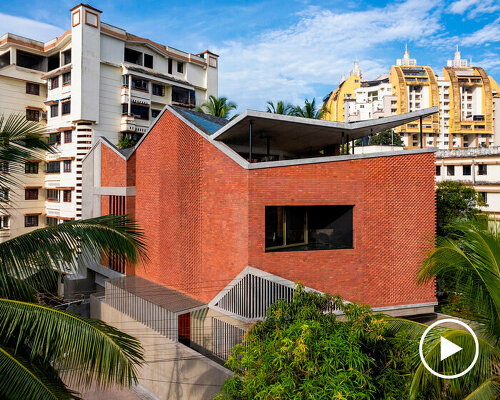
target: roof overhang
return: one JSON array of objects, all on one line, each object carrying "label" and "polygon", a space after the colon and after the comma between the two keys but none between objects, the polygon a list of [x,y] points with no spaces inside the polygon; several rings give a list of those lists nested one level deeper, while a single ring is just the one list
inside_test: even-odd
[{"label": "roof overhang", "polygon": [[376,119],[347,123],[312,119],[283,115],[251,110],[247,110],[235,119],[215,133],[212,138],[230,145],[248,145],[249,141],[250,121],[252,122],[252,146],[265,146],[269,139],[272,148],[294,153],[298,153],[310,149],[318,149],[330,145],[342,143],[342,134],[347,139],[352,140],[357,139],[405,124],[429,116],[438,112],[437,106],[417,111]]}]

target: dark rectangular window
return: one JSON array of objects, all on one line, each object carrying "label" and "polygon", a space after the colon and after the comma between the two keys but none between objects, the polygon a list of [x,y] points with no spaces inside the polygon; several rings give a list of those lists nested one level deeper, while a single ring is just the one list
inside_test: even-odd
[{"label": "dark rectangular window", "polygon": [[10,165],[9,161],[0,161],[0,173],[5,174],[11,173],[10,172]]},{"label": "dark rectangular window", "polygon": [[30,109],[26,109],[26,119],[29,121],[37,121],[37,123],[40,119],[40,111],[38,110]]},{"label": "dark rectangular window", "polygon": [[26,85],[26,93],[28,94],[37,95],[37,97],[40,93],[40,85],[38,84],[27,82]]},{"label": "dark rectangular window", "polygon": [[46,200],[53,201],[59,201],[59,190],[53,189],[47,189],[46,192]]},{"label": "dark rectangular window", "polygon": [[9,201],[9,189],[7,188],[0,188],[0,201]]},{"label": "dark rectangular window", "polygon": [[60,67],[60,53],[58,52],[48,57],[47,62],[47,70],[50,71],[51,71]]},{"label": "dark rectangular window", "polygon": [[48,217],[47,215],[46,220],[46,225],[49,226],[54,226],[58,225],[58,219],[53,217]]},{"label": "dark rectangular window", "polygon": [[463,174],[464,176],[471,175],[471,166],[469,165],[464,165],[463,168]]},{"label": "dark rectangular window", "polygon": [[59,87],[59,76],[55,76],[57,77],[50,78],[49,81],[49,87],[51,90]]},{"label": "dark rectangular window", "polygon": [[39,216],[37,215],[27,215],[24,217],[25,221],[25,227],[34,227],[38,226],[38,222]]},{"label": "dark rectangular window", "polygon": [[184,71],[184,63],[178,61],[177,64],[177,72],[179,73],[183,73]]},{"label": "dark rectangular window", "polygon": [[142,57],[143,53],[136,51],[131,49],[125,48],[124,53],[124,60],[131,63],[135,64],[142,65]]},{"label": "dark rectangular window", "polygon": [[69,101],[67,101],[62,103],[62,115],[65,115],[70,113],[71,111],[71,102]]},{"label": "dark rectangular window", "polygon": [[37,189],[25,189],[25,200],[38,200],[38,194],[39,190]]},{"label": "dark rectangular window", "polygon": [[71,202],[71,198],[72,196],[71,194],[71,190],[63,190],[63,202]]},{"label": "dark rectangular window", "polygon": [[72,131],[64,131],[64,142],[67,143],[71,143],[72,141]]},{"label": "dark rectangular window", "polygon": [[71,49],[69,49],[64,52],[63,53],[63,59],[64,65],[71,63]]},{"label": "dark rectangular window", "polygon": [[441,166],[436,166],[435,169],[435,174],[436,176],[440,176],[441,174]]},{"label": "dark rectangular window", "polygon": [[71,172],[71,160],[64,160],[63,163],[63,170],[66,174],[67,173]]},{"label": "dark rectangular window", "polygon": [[195,104],[195,92],[196,91],[183,88],[176,86],[172,86],[172,102],[184,105],[190,106],[194,106]]},{"label": "dark rectangular window", "polygon": [[149,82],[148,80],[140,79],[134,79],[133,77],[132,82],[132,88],[134,89],[148,91],[149,89]]},{"label": "dark rectangular window", "polygon": [[60,145],[61,143],[61,136],[60,132],[49,133],[49,144],[52,145]]},{"label": "dark rectangular window", "polygon": [[43,56],[30,53],[21,50],[17,50],[16,53],[17,57],[16,58],[16,66],[40,71],[44,71],[44,63],[45,57]]},{"label": "dark rectangular window", "polygon": [[58,112],[59,106],[58,104],[54,104],[50,105],[50,117],[56,117],[58,116]]},{"label": "dark rectangular window", "polygon": [[353,205],[342,205],[340,206],[265,206],[265,252],[278,251],[298,251],[344,249],[353,248]]},{"label": "dark rectangular window", "polygon": [[447,168],[447,176],[454,176],[455,172],[455,166],[451,165],[448,165]]},{"label": "dark rectangular window", "polygon": [[149,119],[149,107],[141,106],[132,104],[131,107],[131,113],[135,118],[144,119]]},{"label": "dark rectangular window", "polygon": [[49,173],[59,173],[60,171],[60,161],[50,161],[52,162],[47,162],[47,167],[46,172]]},{"label": "dark rectangular window", "polygon": [[9,216],[5,215],[1,216],[0,217],[0,229],[8,229],[10,228],[9,221]]},{"label": "dark rectangular window", "polygon": [[487,192],[478,192],[479,195],[483,201],[483,202],[486,206],[487,202]]},{"label": "dark rectangular window", "polygon": [[171,74],[172,74],[173,70],[173,61],[170,57],[168,60],[168,73]]},{"label": "dark rectangular window", "polygon": [[487,175],[487,165],[485,164],[479,164],[478,167],[478,175]]},{"label": "dark rectangular window", "polygon": [[65,85],[71,83],[71,72],[67,72],[62,75],[62,81],[63,85]]},{"label": "dark rectangular window", "polygon": [[25,173],[28,174],[38,174],[39,163],[37,162],[26,162],[25,165]]},{"label": "dark rectangular window", "polygon": [[129,86],[129,76],[127,75],[123,75],[122,78],[122,86],[127,87]]},{"label": "dark rectangular window", "polygon": [[158,96],[164,96],[165,94],[165,87],[162,85],[157,84],[153,84],[152,87],[152,94]]},{"label": "dark rectangular window", "polygon": [[146,54],[144,54],[144,66],[148,68],[153,68],[153,56]]},{"label": "dark rectangular window", "polygon": [[124,103],[126,104],[122,104],[122,115],[128,115],[128,104]]},{"label": "dark rectangular window", "polygon": [[152,118],[155,118],[160,114],[161,110],[157,110],[153,109],[151,111]]}]

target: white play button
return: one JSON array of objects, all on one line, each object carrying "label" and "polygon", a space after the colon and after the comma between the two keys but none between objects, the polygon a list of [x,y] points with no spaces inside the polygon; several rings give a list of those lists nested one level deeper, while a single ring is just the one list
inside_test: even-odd
[{"label": "white play button", "polygon": [[447,339],[441,336],[440,341],[440,361],[442,361],[454,354],[455,354],[463,349],[459,346],[453,343]]}]

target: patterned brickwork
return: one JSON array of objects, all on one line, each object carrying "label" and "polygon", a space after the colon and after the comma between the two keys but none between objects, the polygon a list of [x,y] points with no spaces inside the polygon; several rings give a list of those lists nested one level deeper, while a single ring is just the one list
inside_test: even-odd
[{"label": "patterned brickwork", "polygon": [[[161,284],[177,289],[204,301],[209,301],[248,265],[258,268],[323,291],[341,295],[347,299],[378,306],[413,304],[435,301],[433,285],[417,286],[416,273],[426,252],[431,248],[435,228],[434,177],[434,155],[430,153],[413,154],[254,170],[245,170],[167,110],[134,154],[133,167],[128,166],[128,171],[137,171],[135,214],[138,221],[145,229],[149,260],[145,265],[136,267],[136,274]],[[264,253],[264,205],[335,205],[354,204],[354,249],[295,252]],[[126,182],[134,181],[129,172]]]}]

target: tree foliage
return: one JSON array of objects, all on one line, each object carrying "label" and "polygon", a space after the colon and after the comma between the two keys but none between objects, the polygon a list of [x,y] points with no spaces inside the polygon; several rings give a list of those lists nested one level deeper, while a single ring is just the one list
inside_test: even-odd
[{"label": "tree foliage", "polygon": [[449,225],[457,221],[463,222],[477,217],[481,212],[479,207],[485,205],[483,199],[475,189],[471,186],[461,182],[448,180],[440,182],[437,186],[436,193],[436,212],[437,232],[439,236],[445,236],[450,232]]},{"label": "tree foliage", "polygon": [[317,107],[315,100],[309,101],[306,99],[303,106],[294,106],[290,112],[290,115],[296,116],[304,118],[319,119],[326,113],[326,109],[322,107]]},{"label": "tree foliage", "polygon": [[199,107],[197,107],[195,111],[207,114],[217,117],[229,119],[229,113],[233,110],[237,108],[236,103],[228,101],[227,97],[216,97],[210,94],[209,101],[204,103]]},{"label": "tree foliage", "polygon": [[390,145],[401,146],[403,142],[399,133],[395,132],[391,129],[387,129],[375,135],[370,137],[370,145]]},{"label": "tree foliage", "polygon": [[[219,399],[306,399],[398,399],[407,398],[410,382],[411,360],[409,356],[417,351],[418,342],[403,340],[403,333],[388,334],[388,325],[382,316],[373,314],[369,308],[350,303],[345,304],[338,298],[311,292],[305,292],[302,286],[298,286],[291,304],[281,300],[271,306],[264,321],[256,323],[247,333],[243,344],[235,347],[226,365],[236,374],[225,383]],[[345,314],[342,319],[327,311],[332,304],[340,307]]]},{"label": "tree foliage", "polygon": [[267,101],[267,112],[275,114],[288,115],[290,115],[294,109],[294,107],[290,104],[284,101],[281,100],[276,102],[276,104],[275,104],[271,101]]}]

